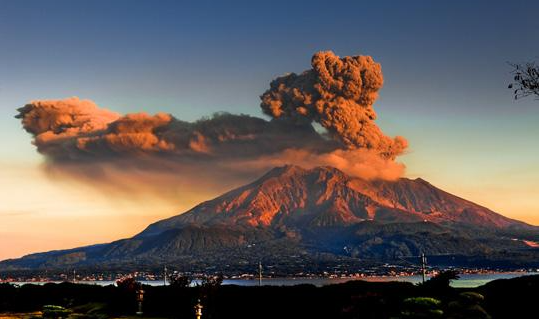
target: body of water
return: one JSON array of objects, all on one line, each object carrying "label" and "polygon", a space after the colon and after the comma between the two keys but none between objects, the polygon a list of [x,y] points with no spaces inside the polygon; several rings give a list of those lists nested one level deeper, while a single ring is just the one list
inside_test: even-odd
[{"label": "body of water", "polygon": [[[290,286],[302,284],[311,284],[319,287],[326,285],[342,283],[355,280],[361,280],[373,282],[382,282],[399,281],[415,283],[419,283],[422,279],[419,274],[414,276],[388,276],[372,277],[350,278],[263,278],[262,285],[283,286]],[[530,275],[539,275],[539,272],[520,272],[516,273],[500,273],[478,274],[461,274],[460,279],[452,282],[451,286],[458,288],[468,288],[481,286],[493,280],[502,279],[507,279]],[[222,284],[226,285],[255,286],[259,285],[258,279],[225,279]],[[115,283],[115,281],[79,281],[76,283],[99,285],[110,285]],[[163,285],[163,280],[158,281],[139,281],[147,285],[158,286]],[[34,284],[45,284],[45,282],[14,282],[20,285],[31,283]]]}]

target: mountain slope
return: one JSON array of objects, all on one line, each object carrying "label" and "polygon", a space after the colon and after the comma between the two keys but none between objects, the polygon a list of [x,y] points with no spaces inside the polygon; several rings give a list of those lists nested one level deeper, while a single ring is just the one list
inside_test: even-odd
[{"label": "mountain slope", "polygon": [[145,236],[188,224],[269,227],[295,227],[299,228],[349,225],[366,220],[376,220],[382,222],[403,222],[428,221],[439,223],[463,223],[482,227],[503,228],[511,226],[527,228],[527,224],[507,218],[488,209],[438,189],[422,179],[413,180],[402,178],[396,181],[367,181],[351,177],[332,167],[319,167],[309,170],[294,166],[284,166],[272,170],[253,183],[236,189],[212,200],[202,203],[185,213],[150,225],[140,236]]},{"label": "mountain slope", "polygon": [[75,266],[176,263],[192,267],[196,264],[221,264],[236,268],[243,259],[271,259],[276,263],[304,260],[304,268],[322,259],[342,262],[344,257],[355,262],[368,259],[386,260],[401,256],[417,255],[421,252],[433,254],[454,254],[477,257],[491,255],[504,251],[518,251],[529,248],[524,239],[538,241],[539,228],[503,216],[481,206],[443,191],[421,179],[412,180],[404,178],[394,181],[367,181],[349,176],[332,167],[319,167],[307,170],[296,166],[285,166],[273,169],[252,183],[235,189],[216,198],[198,205],[187,212],[152,224],[136,236],[107,244],[29,255],[19,259],[0,262],[0,269],[27,269]]}]

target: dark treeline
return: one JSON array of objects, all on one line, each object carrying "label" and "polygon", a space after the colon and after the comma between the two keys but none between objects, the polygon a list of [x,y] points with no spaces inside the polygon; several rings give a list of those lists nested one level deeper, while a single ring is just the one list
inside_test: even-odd
[{"label": "dark treeline", "polygon": [[138,308],[137,290],[144,289],[143,307],[144,317],[183,318],[194,318],[194,307],[199,299],[203,307],[203,318],[535,318],[538,313],[537,298],[539,290],[539,276],[529,276],[512,279],[494,281],[480,287],[471,289],[457,289],[449,286],[449,281],[453,278],[451,273],[436,277],[419,286],[404,282],[373,282],[357,281],[321,287],[311,285],[250,287],[229,285],[221,285],[219,280],[206,282],[197,287],[186,287],[185,283],[166,286],[141,286],[133,281],[114,286],[83,285],[70,283],[35,285],[29,284],[18,287],[8,284],[0,284],[0,313],[41,311],[45,305],[63,306],[78,318],[105,318],[124,315],[134,315]]}]

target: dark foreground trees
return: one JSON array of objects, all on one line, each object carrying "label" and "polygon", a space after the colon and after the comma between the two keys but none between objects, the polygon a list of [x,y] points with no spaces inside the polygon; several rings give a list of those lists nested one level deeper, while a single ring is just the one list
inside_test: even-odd
[{"label": "dark foreground trees", "polygon": [[[355,281],[342,284],[317,287],[312,285],[248,287],[218,284],[218,280],[211,280],[211,284],[195,286],[174,285],[162,286],[141,286],[145,291],[143,306],[144,317],[161,318],[194,318],[194,307],[199,299],[204,307],[202,318],[333,318],[337,319],[370,318],[495,318],[532,318],[525,314],[536,313],[537,295],[539,288],[539,275],[505,280],[498,280],[474,289],[459,289],[441,286],[451,277],[447,274],[429,285],[416,285],[404,282],[375,282]],[[7,284],[0,285],[0,318],[2,312],[27,312],[42,311],[47,304],[64,307],[71,318],[103,318],[134,316],[137,309],[135,298],[130,292],[134,285],[116,286],[100,286],[63,283],[62,284],[28,285],[17,287]],[[63,310],[55,307],[50,309]]]}]

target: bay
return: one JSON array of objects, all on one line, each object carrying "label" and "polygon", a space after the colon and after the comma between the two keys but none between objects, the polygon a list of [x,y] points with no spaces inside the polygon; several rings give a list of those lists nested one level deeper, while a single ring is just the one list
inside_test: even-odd
[{"label": "bay", "polygon": [[[279,286],[290,286],[304,284],[310,284],[319,287],[332,284],[337,284],[355,280],[360,280],[372,282],[386,282],[397,281],[410,282],[415,284],[420,283],[422,279],[420,275],[412,276],[383,276],[344,278],[309,278],[305,277],[291,278],[262,278],[262,285]],[[530,275],[539,275],[539,272],[513,272],[509,273],[493,273],[471,274],[460,274],[460,279],[452,281],[451,286],[457,288],[471,288],[483,285],[493,280],[502,279],[508,279]],[[222,285],[256,286],[259,285],[258,279],[225,279]],[[103,286],[115,284],[115,281],[77,281],[77,283],[84,284],[102,285]],[[141,281],[141,283],[146,285],[157,286],[163,285],[163,280],[149,281]],[[13,284],[23,285],[26,284],[44,284],[47,282],[13,282]],[[194,280],[193,285],[196,285],[198,282]]]}]

